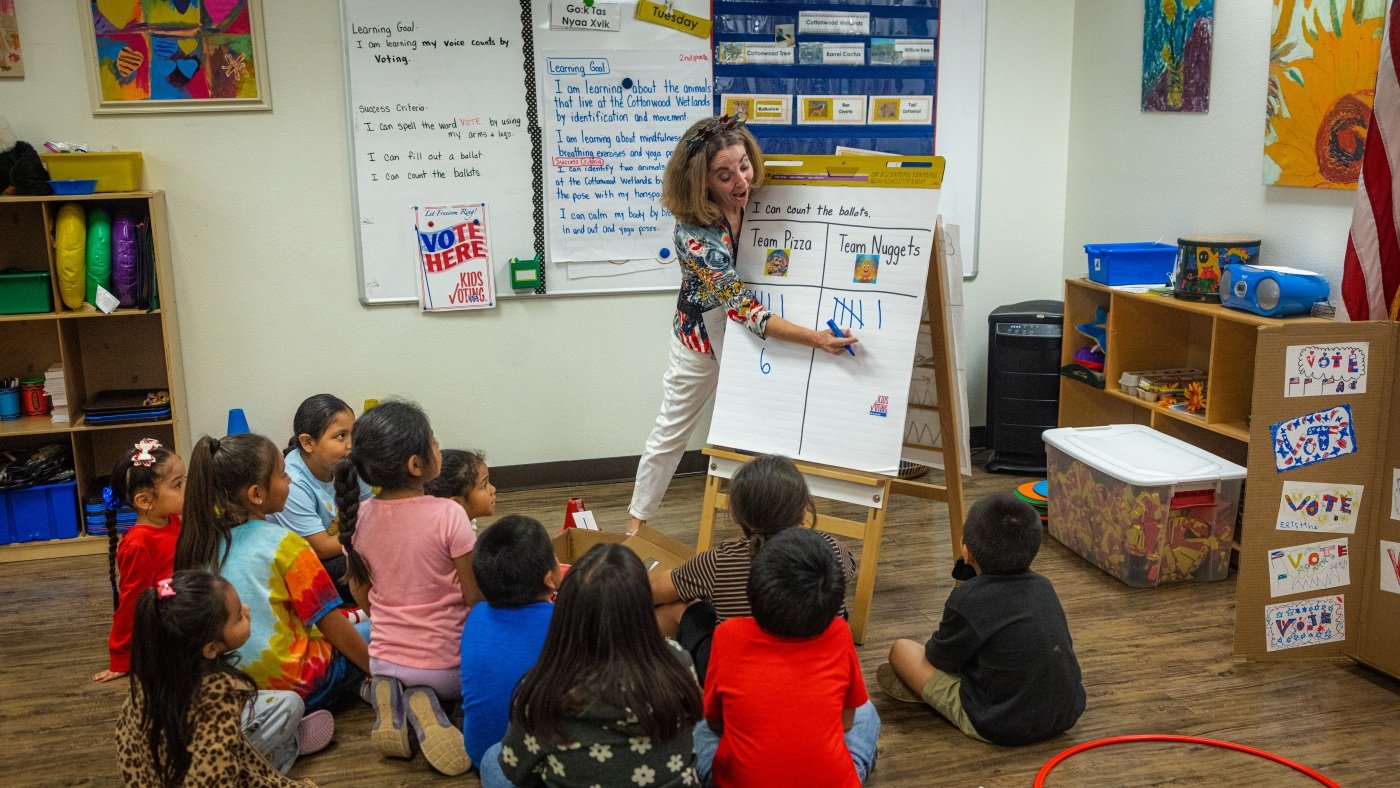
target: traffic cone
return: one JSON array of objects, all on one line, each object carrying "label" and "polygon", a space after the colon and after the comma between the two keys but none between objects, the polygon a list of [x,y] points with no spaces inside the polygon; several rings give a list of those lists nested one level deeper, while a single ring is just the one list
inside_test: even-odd
[{"label": "traffic cone", "polygon": [[585,511],[587,507],[581,497],[573,497],[568,500],[566,507],[565,519],[563,529],[573,528],[577,526],[574,519],[574,513]]},{"label": "traffic cone", "polygon": [[228,416],[226,435],[243,434],[251,432],[246,416],[242,408],[230,408]]}]

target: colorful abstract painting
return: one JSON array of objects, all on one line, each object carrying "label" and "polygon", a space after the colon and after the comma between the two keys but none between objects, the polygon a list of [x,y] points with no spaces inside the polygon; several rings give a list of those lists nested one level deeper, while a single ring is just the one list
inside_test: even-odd
[{"label": "colorful abstract painting", "polygon": [[1263,182],[1272,185],[1355,190],[1362,162],[1368,119],[1374,95],[1387,4],[1385,0],[1273,0],[1274,25],[1270,45]]},{"label": "colorful abstract painting", "polygon": [[25,74],[21,54],[20,39],[14,0],[0,0],[0,77],[21,77]]},{"label": "colorful abstract painting", "polygon": [[259,0],[90,0],[98,111],[139,111],[144,110],[265,108],[269,106],[260,70],[265,62],[257,39]]},{"label": "colorful abstract painting", "polygon": [[1210,74],[1214,0],[1144,0],[1145,5],[1141,107],[1142,111],[1165,112],[1206,112],[1209,108]]}]

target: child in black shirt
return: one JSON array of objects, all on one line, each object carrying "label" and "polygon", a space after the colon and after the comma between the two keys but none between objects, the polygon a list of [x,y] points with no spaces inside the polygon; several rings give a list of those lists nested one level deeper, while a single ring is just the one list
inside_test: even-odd
[{"label": "child in black shirt", "polygon": [[1031,506],[1006,493],[979,500],[968,512],[961,546],[963,561],[977,573],[950,593],[939,628],[925,645],[902,638],[892,645],[888,662],[877,669],[877,680],[884,692],[901,701],[927,703],[972,738],[1004,745],[1028,744],[1054,737],[1073,726],[1085,708],[1085,693],[1063,610],[1049,580],[1028,569],[1040,546],[1042,525]]}]

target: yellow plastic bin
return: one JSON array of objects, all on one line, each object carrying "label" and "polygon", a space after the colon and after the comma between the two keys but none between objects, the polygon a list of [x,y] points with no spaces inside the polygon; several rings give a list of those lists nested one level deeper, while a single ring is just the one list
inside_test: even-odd
[{"label": "yellow plastic bin", "polygon": [[135,192],[141,188],[142,174],[142,153],[134,151],[126,152],[56,153],[42,153],[41,157],[49,171],[51,179],[59,180],[97,179],[96,192]]}]

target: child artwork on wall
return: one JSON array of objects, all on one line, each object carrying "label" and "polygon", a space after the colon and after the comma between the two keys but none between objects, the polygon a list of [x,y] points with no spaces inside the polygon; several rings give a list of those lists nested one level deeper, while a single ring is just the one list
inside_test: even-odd
[{"label": "child artwork on wall", "polygon": [[270,109],[261,36],[260,0],[90,0],[89,35],[85,40],[89,55],[89,79],[93,94],[95,112],[176,111],[228,109]]},{"label": "child artwork on wall", "polygon": [[1270,42],[1270,58],[1266,108],[1266,130],[1263,181],[1267,185],[1355,190],[1362,162],[1369,115],[1374,96],[1387,3],[1383,0],[1273,0],[1274,26]]},{"label": "child artwork on wall", "polygon": [[1145,112],[1207,112],[1209,108],[1210,72],[1213,25],[1213,0],[1144,0],[1145,12],[1144,22],[1141,109]]},{"label": "child artwork on wall", "polygon": [[1315,645],[1345,640],[1345,624],[1344,595],[1334,595],[1287,602],[1265,606],[1266,643],[1268,652]]},{"label": "child artwork on wall", "polygon": [[21,54],[20,39],[14,0],[0,0],[0,77],[24,77],[24,66]]},{"label": "child artwork on wall", "polygon": [[1350,406],[1344,404],[1326,410],[1308,414],[1270,425],[1271,438],[1277,471],[1282,472],[1351,454],[1356,451],[1355,437]]},{"label": "child artwork on wall", "polygon": [[1276,522],[1276,530],[1340,533],[1354,534],[1364,491],[1364,486],[1347,483],[1328,483],[1284,481]]},{"label": "child artwork on wall", "polygon": [[1400,542],[1395,542],[1380,540],[1379,544],[1381,557],[1380,562],[1380,590],[1390,593],[1400,594]]},{"label": "child artwork on wall", "polygon": [[1313,396],[1349,393],[1362,394],[1366,393],[1368,342],[1358,342],[1346,345],[1304,345],[1288,346],[1285,357],[1285,397]]},{"label": "child artwork on wall", "polygon": [[1322,590],[1350,584],[1348,539],[1344,538],[1269,550],[1269,560],[1271,597]]}]

